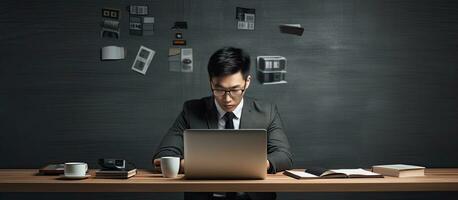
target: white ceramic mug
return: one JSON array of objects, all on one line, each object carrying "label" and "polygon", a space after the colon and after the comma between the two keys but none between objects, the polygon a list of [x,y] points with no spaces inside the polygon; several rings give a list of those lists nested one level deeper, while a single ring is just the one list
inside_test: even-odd
[{"label": "white ceramic mug", "polygon": [[64,164],[64,175],[67,176],[85,176],[88,169],[88,167],[87,163],[81,162],[69,162]]},{"label": "white ceramic mug", "polygon": [[162,157],[161,160],[161,170],[164,177],[169,178],[173,178],[177,177],[179,171],[180,165],[180,158],[178,157]]}]

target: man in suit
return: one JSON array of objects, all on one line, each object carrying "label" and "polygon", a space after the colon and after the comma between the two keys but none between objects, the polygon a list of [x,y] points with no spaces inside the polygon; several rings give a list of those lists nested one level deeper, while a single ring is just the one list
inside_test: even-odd
[{"label": "man in suit", "polygon": [[[292,156],[287,138],[283,130],[281,119],[276,106],[272,104],[264,102],[245,96],[246,91],[249,87],[251,81],[250,70],[250,56],[241,49],[230,47],[226,47],[216,51],[210,58],[208,65],[208,70],[210,82],[210,87],[212,91],[212,96],[185,102],[182,110],[175,122],[163,138],[158,149],[153,157],[153,164],[156,169],[160,169],[160,158],[166,156],[173,156],[181,158],[181,171],[183,171],[183,148],[183,131],[187,129],[267,129],[267,152],[266,169],[268,173],[275,173],[286,169],[290,169],[292,165]],[[220,195],[224,199],[276,199],[276,193],[227,193]],[[185,199],[212,199],[218,194],[208,193],[185,193]]]}]

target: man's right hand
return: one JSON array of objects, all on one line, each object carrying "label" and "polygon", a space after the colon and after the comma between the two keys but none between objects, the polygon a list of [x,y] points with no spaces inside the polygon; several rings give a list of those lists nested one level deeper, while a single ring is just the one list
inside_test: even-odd
[{"label": "man's right hand", "polygon": [[161,162],[161,160],[159,159],[154,159],[153,162],[153,166],[155,171],[160,172],[161,172],[161,166],[160,168]]},{"label": "man's right hand", "polygon": [[[154,159],[153,162],[154,169],[159,172],[161,172],[161,159]],[[180,162],[180,168],[179,173],[183,173],[184,171],[184,159],[181,159]]]}]

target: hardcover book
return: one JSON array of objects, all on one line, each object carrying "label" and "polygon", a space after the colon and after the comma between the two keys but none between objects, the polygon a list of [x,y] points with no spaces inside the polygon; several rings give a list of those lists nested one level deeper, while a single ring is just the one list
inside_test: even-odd
[{"label": "hardcover book", "polygon": [[403,177],[424,176],[425,167],[412,165],[398,164],[393,164],[391,165],[377,165],[372,167],[373,172],[379,173],[386,176]]},{"label": "hardcover book", "polygon": [[57,175],[64,174],[64,164],[49,164],[39,169],[39,174],[42,175]]}]

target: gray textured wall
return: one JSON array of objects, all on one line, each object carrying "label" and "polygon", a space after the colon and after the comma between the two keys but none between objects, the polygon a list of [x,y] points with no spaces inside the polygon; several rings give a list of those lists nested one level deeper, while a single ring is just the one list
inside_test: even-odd
[{"label": "gray textured wall", "polygon": [[[142,168],[150,168],[150,158],[162,136],[176,117],[184,100],[209,95],[206,64],[210,54],[220,47],[230,45],[243,48],[251,54],[253,63],[257,55],[282,55],[288,59],[288,84],[265,86],[255,82],[248,91],[249,95],[274,102],[278,105],[294,152],[296,167],[319,166],[336,168],[347,167],[368,167],[374,164],[401,162],[436,167],[458,167],[458,157],[449,153],[458,151],[458,89],[458,1],[359,1],[355,0],[295,1],[224,1],[220,0],[150,1],[56,1],[0,1],[0,168],[37,168],[50,162],[85,161],[95,168],[97,157],[116,157],[129,159]],[[99,38],[100,8],[105,7],[123,8],[132,3],[147,3],[156,20],[154,36],[137,37],[128,35],[128,12],[122,12],[120,41]],[[173,36],[170,28],[175,20],[188,20],[189,29],[183,33],[189,46],[194,49],[194,74],[168,72],[167,52]],[[387,194],[279,194],[284,199],[311,198],[315,199],[358,198],[404,199],[435,198],[444,193],[395,193]],[[0,199],[63,198],[123,199],[129,197],[112,194],[0,194]],[[129,70],[140,44],[149,47],[157,52],[146,76]],[[256,8],[256,31],[235,31],[235,6]],[[127,60],[101,63],[99,56],[100,46],[119,45],[128,48]],[[305,29],[303,37],[280,34],[277,26],[284,23],[300,23]],[[137,199],[180,198],[181,194],[136,194]],[[447,193],[452,199],[456,193]]]}]

